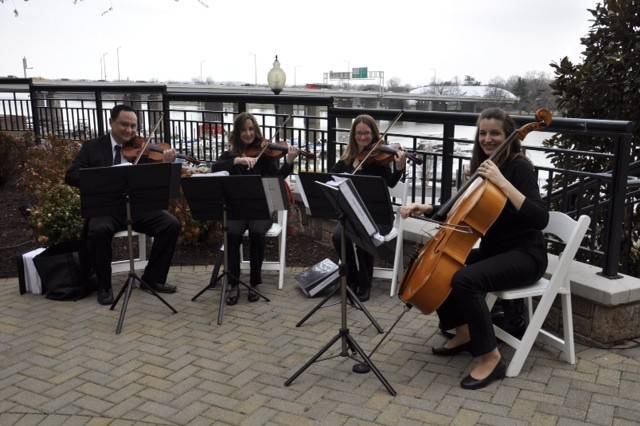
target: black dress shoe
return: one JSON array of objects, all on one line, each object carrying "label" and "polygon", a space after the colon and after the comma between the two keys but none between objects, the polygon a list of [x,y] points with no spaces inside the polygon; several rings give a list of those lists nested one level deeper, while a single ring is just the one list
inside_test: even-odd
[{"label": "black dress shoe", "polygon": [[97,300],[99,304],[104,305],[109,305],[113,304],[114,299],[112,290],[110,287],[109,289],[99,288],[97,291]]},{"label": "black dress shoe", "polygon": [[506,375],[507,366],[502,357],[496,366],[495,366],[493,370],[486,378],[482,379],[477,379],[473,378],[470,374],[465,377],[461,382],[461,387],[465,389],[469,389],[471,390],[483,388],[489,385],[496,380],[503,379]]},{"label": "black dress shoe", "polygon": [[357,296],[361,303],[369,300],[370,299],[370,295],[371,287],[359,287],[356,293]]},{"label": "black dress shoe", "polygon": [[[250,290],[249,289],[248,297],[248,301],[252,303],[255,302],[257,302],[260,298],[260,296],[256,293]],[[252,283],[251,287],[256,287],[260,284],[258,284],[253,285]]]},{"label": "black dress shoe", "polygon": [[448,348],[444,346],[437,348],[432,348],[432,353],[437,356],[452,356],[464,351],[470,352],[471,346],[469,342],[456,346],[452,348]]},{"label": "black dress shoe", "polygon": [[228,291],[228,294],[226,298],[226,305],[231,306],[237,304],[238,302],[240,291],[239,286],[231,286]]},{"label": "black dress shoe", "polygon": [[170,285],[165,283],[161,283],[145,282],[143,285],[143,289],[145,284],[156,292],[159,293],[175,293],[177,289],[176,286]]}]

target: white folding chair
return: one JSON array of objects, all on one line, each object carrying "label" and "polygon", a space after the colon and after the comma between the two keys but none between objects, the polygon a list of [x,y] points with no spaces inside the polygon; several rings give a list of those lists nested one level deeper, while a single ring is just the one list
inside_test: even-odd
[{"label": "white folding chair", "polygon": [[[282,210],[277,212],[277,221],[272,224],[266,235],[267,238],[279,238],[279,259],[274,261],[272,260],[263,260],[262,271],[278,271],[279,275],[278,282],[278,289],[283,289],[284,275],[286,264],[286,245],[287,223],[287,210]],[[241,266],[241,270],[250,270],[250,261],[243,258],[243,250],[241,244],[240,252]],[[243,236],[248,237],[248,232],[246,230]]]},{"label": "white folding chair", "polygon": [[[136,270],[143,269],[145,268],[148,262],[146,254],[146,234],[140,233],[133,231],[132,236],[138,238],[138,257],[134,259],[134,266]],[[129,271],[129,259],[114,261],[111,263],[112,273],[117,273]],[[118,232],[114,236],[114,238],[127,238],[127,230]]]},{"label": "white folding chair", "polygon": [[[527,299],[527,307],[529,318],[529,324],[522,338],[518,339],[500,328],[494,325],[496,336],[516,350],[508,366],[506,375],[513,378],[519,374],[530,351],[539,334],[544,342],[563,351],[564,358],[571,364],[575,364],[575,353],[571,301],[570,281],[568,276],[569,268],[583,239],[590,221],[589,216],[583,215],[576,221],[565,214],[560,212],[550,212],[549,222],[543,233],[552,234],[561,239],[565,246],[553,270],[549,271],[550,277],[541,279],[532,285],[526,287],[503,291],[494,292],[487,294],[487,303],[490,311],[497,299]],[[563,339],[541,328],[550,309],[555,298],[559,294],[561,298],[563,315]],[[532,297],[541,297],[534,312],[532,308]]]},{"label": "white folding chair", "polygon": [[[373,278],[378,278],[391,279],[390,294],[391,298],[396,295],[398,282],[403,272],[403,226],[404,222],[400,216],[399,211],[396,211],[393,228],[385,237],[385,242],[396,239],[393,268],[374,267],[373,274]],[[400,205],[404,205],[406,201],[409,184],[406,182],[399,181],[394,187],[389,189],[391,198],[396,198]]]}]

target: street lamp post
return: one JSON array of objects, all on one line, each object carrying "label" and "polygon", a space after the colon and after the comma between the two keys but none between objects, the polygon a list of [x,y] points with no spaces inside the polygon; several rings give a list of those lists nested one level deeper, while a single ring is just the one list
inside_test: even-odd
[{"label": "street lamp post", "polygon": [[104,74],[104,80],[107,80],[107,76],[106,57],[108,53],[109,52],[104,52],[102,56],[102,62],[104,70],[103,76]]},{"label": "street lamp post", "polygon": [[252,53],[252,54],[254,58],[254,85],[257,86],[257,55],[256,53]]},{"label": "street lamp post", "polygon": [[118,77],[118,81],[121,81],[120,66],[119,54],[119,50],[121,47],[122,46],[118,46],[116,50],[117,58],[117,67]]},{"label": "street lamp post", "polygon": [[285,85],[286,79],[286,75],[280,66],[277,55],[276,55],[274,60],[273,67],[268,73],[267,79],[269,87],[276,95],[281,92]]}]

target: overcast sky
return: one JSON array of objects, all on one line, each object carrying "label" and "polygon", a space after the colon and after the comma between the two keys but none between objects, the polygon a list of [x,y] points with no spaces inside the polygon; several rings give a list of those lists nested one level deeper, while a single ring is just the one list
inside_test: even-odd
[{"label": "overcast sky", "polygon": [[470,75],[485,83],[495,78],[541,71],[553,76],[549,63],[565,56],[578,61],[583,49],[579,39],[588,33],[591,15],[586,10],[595,7],[597,0],[322,0],[74,0],[6,0],[0,4],[0,76],[23,76],[22,57],[28,58],[28,76],[98,80],[101,76],[101,59],[104,55],[108,80],[118,79],[117,50],[119,57],[121,79],[188,81],[202,76],[217,81],[237,81],[253,83],[256,72],[258,84],[264,84],[276,53],[287,76],[287,85],[322,81],[323,71],[345,71],[354,67],[366,67],[370,70],[383,71],[386,79],[399,78],[402,84],[428,84],[432,79],[445,80]]}]

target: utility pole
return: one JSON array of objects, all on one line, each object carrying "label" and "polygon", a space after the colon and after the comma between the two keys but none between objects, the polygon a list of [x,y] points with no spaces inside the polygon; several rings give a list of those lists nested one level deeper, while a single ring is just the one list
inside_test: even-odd
[{"label": "utility pole", "polygon": [[27,61],[26,57],[23,57],[22,61],[23,63],[23,67],[24,77],[26,80],[27,76],[27,70],[29,69],[33,69],[33,67],[28,67],[27,65]]}]

